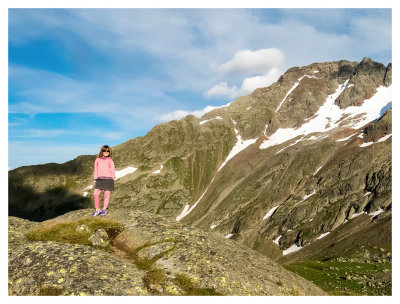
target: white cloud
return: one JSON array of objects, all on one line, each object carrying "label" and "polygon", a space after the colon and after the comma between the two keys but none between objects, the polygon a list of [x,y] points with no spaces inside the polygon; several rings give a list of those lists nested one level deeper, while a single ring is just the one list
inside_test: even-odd
[{"label": "white cloud", "polygon": [[179,110],[157,116],[156,116],[155,120],[162,122],[164,122],[174,120],[178,120],[190,114],[189,112],[181,110]]},{"label": "white cloud", "polygon": [[244,79],[244,80],[242,84],[241,90],[246,93],[249,94],[257,88],[265,87],[268,86],[278,79],[282,73],[281,69],[276,68],[272,68],[267,74],[259,76],[252,77]]},{"label": "white cloud", "polygon": [[227,96],[230,98],[235,98],[233,97],[237,95],[237,93],[238,90],[236,86],[230,87],[229,88],[226,82],[222,82],[218,84],[217,84],[208,91],[206,95],[209,97],[220,97]]},{"label": "white cloud", "polygon": [[210,105],[201,110],[198,110],[190,112],[182,110],[178,110],[173,112],[168,113],[159,115],[155,117],[155,121],[165,122],[173,120],[178,120],[188,115],[193,115],[198,118],[200,118],[206,113],[219,108],[225,107],[230,105],[230,103],[227,104],[219,107],[210,106]]},{"label": "white cloud", "polygon": [[282,72],[279,68],[273,68],[266,74],[259,76],[250,77],[244,79],[240,88],[235,87],[237,86],[228,87],[227,82],[222,82],[216,85],[212,88],[206,93],[207,97],[226,97],[232,99],[236,98],[240,96],[247,95],[251,94],[255,89],[269,86],[271,84],[278,79]]},{"label": "white cloud", "polygon": [[233,76],[239,77],[243,79],[240,89],[235,85],[229,86],[225,79],[208,90],[205,95],[208,97],[227,97],[232,99],[252,93],[255,89],[268,86],[278,79],[282,73],[282,69],[285,59],[285,57],[282,51],[276,48],[271,48],[267,49],[260,49],[255,51],[247,50],[243,50],[239,51],[235,54],[233,59],[217,67],[217,71],[225,78],[232,79]]},{"label": "white cloud", "polygon": [[275,48],[271,48],[267,49],[261,49],[256,51],[246,50],[238,51],[232,60],[223,64],[218,67],[218,70],[223,73],[232,73],[245,74],[264,73],[272,68],[278,67],[282,65],[284,61],[284,55],[279,49]]}]

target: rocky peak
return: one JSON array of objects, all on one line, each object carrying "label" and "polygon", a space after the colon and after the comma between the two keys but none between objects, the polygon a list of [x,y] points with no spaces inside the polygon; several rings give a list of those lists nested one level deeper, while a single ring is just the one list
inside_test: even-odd
[{"label": "rocky peak", "polygon": [[337,99],[335,103],[342,109],[351,106],[360,106],[364,100],[372,97],[380,86],[387,86],[391,84],[391,76],[386,77],[388,70],[383,64],[373,61],[369,58],[365,57],[355,68],[353,74],[349,78],[348,87]]}]

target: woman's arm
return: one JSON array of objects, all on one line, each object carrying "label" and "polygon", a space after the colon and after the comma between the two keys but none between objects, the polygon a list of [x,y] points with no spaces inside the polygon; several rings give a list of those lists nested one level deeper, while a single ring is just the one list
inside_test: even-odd
[{"label": "woman's arm", "polygon": [[94,179],[97,179],[98,175],[98,158],[96,158],[94,165]]},{"label": "woman's arm", "polygon": [[112,175],[114,181],[115,179],[115,168],[114,163],[112,159],[110,159],[110,168],[112,172]]}]

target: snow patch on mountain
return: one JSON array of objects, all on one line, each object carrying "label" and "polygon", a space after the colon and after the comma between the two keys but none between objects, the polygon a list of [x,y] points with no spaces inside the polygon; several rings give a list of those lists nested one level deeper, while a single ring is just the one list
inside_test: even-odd
[{"label": "snow patch on mountain", "polygon": [[366,147],[371,145],[374,144],[386,141],[386,140],[392,136],[392,134],[389,134],[381,138],[376,142],[369,142],[361,144],[360,147]]},{"label": "snow patch on mountain", "polygon": [[368,214],[368,215],[373,217],[377,216],[385,211],[383,209],[379,209],[381,210],[378,210],[374,212]]},{"label": "snow patch on mountain", "polygon": [[[212,183],[215,177],[214,175],[210,183],[205,190],[196,203],[191,207],[188,204],[184,207],[184,209],[179,216],[176,217],[176,220],[179,221],[186,216],[194,209],[205,194],[207,191],[209,187]],[[190,209],[188,208],[190,207]]]},{"label": "snow patch on mountain", "polygon": [[363,214],[367,214],[367,212],[363,211],[364,212],[355,213],[349,218],[352,219],[357,217]]},{"label": "snow patch on mountain", "polygon": [[320,166],[313,174],[314,177],[320,170],[323,166]]},{"label": "snow patch on mountain", "polygon": [[93,189],[93,185],[91,185],[89,186],[84,189],[83,196],[85,197],[90,193],[87,191]]},{"label": "snow patch on mountain", "polygon": [[330,234],[330,232],[328,232],[321,234],[317,239],[317,240],[321,239]]},{"label": "snow patch on mountain", "polygon": [[285,250],[284,249],[282,254],[285,255],[287,255],[291,253],[295,252],[303,248],[304,247],[298,246],[295,244],[292,245],[292,246]]},{"label": "snow patch on mountain", "polygon": [[302,202],[306,200],[317,192],[316,191],[315,188],[313,192],[309,194],[304,196]]},{"label": "snow patch on mountain", "polygon": [[263,135],[264,134],[267,138],[266,132],[268,127],[268,123],[265,127]]},{"label": "snow patch on mountain", "polygon": [[384,211],[385,210],[381,209],[370,213],[368,213],[365,211],[357,213],[355,213],[348,219],[352,219],[357,217],[363,214],[366,214],[372,217],[372,218],[384,212]]},{"label": "snow patch on mountain", "polygon": [[263,220],[264,220],[271,216],[274,212],[279,206],[280,205],[276,206],[270,209],[267,213],[263,218]]},{"label": "snow patch on mountain", "polygon": [[349,140],[349,139],[355,135],[357,134],[353,134],[349,136],[348,137],[336,140],[336,142],[341,142]]},{"label": "snow patch on mountain", "polygon": [[314,76],[304,75],[302,77],[298,78],[298,82],[295,83],[292,88],[288,91],[286,95],[283,99],[278,107],[275,111],[276,112],[278,111],[283,104],[286,99],[296,88],[300,83],[303,78],[306,77],[311,78],[315,78],[319,79],[318,78]]},{"label": "snow patch on mountain", "polygon": [[204,120],[199,123],[201,125],[205,123],[216,119],[221,120],[224,118],[220,116],[218,116],[216,117],[208,120]]},{"label": "snow patch on mountain", "polygon": [[276,151],[276,155],[280,153],[286,149],[287,148],[291,146],[297,145],[296,144],[304,139],[304,136],[302,137],[293,143],[283,148],[277,152]]},{"label": "snow patch on mountain", "polygon": [[317,132],[327,132],[341,125],[346,125],[354,129],[358,129],[370,122],[381,117],[381,111],[392,99],[392,91],[391,87],[384,87],[382,86],[378,88],[376,94],[369,99],[365,100],[361,106],[350,106],[344,109],[340,109],[335,103],[335,101],[340,94],[345,90],[349,79],[344,84],[340,85],[334,93],[328,96],[324,104],[319,109],[312,120],[295,129],[293,128],[280,128],[259,146],[260,149],[265,149],[285,142],[301,135],[305,136],[306,135]]},{"label": "snow patch on mountain", "polygon": [[274,243],[279,246],[279,240],[281,239],[282,235],[280,235],[275,239],[273,241]]},{"label": "snow patch on mountain", "polygon": [[[255,143],[257,139],[242,140],[241,136],[239,134],[238,130],[235,128],[234,130],[237,136],[237,141],[235,145],[232,149],[230,153],[222,164],[218,170],[218,173],[226,164],[226,163],[236,155],[245,149],[249,146]],[[232,122],[236,125],[237,123],[234,121]]]},{"label": "snow patch on mountain", "polygon": [[162,168],[163,170],[163,165],[161,165],[159,170],[157,170],[151,173],[153,174],[157,174],[161,173]]},{"label": "snow patch on mountain", "polygon": [[124,169],[115,171],[115,178],[116,180],[123,177],[127,175],[135,172],[138,168],[135,168],[130,166]]}]

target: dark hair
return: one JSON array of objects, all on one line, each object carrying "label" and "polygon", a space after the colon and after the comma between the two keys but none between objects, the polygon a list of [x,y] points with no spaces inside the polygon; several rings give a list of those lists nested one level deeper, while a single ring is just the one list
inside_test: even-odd
[{"label": "dark hair", "polygon": [[103,157],[103,153],[105,150],[109,150],[110,151],[109,153],[109,157],[112,158],[112,152],[111,147],[107,146],[109,145],[105,145],[103,146],[102,146],[100,151],[98,155],[99,158]]}]

